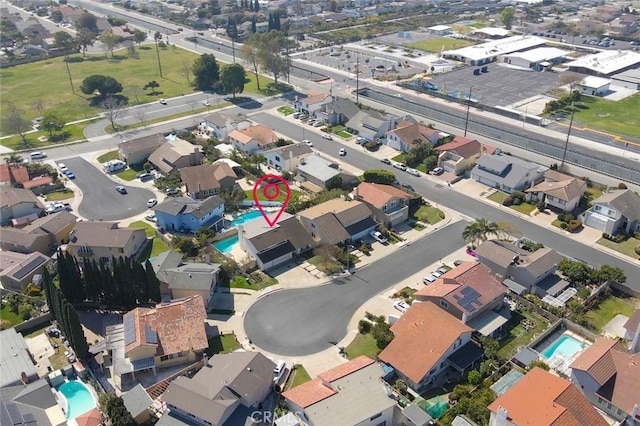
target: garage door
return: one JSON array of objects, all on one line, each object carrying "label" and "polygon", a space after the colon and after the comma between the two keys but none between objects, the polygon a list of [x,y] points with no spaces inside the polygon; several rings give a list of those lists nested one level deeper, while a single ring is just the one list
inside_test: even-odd
[{"label": "garage door", "polygon": [[450,165],[448,162],[444,162],[442,165],[443,168],[445,172],[454,173],[454,174],[456,173],[455,166]]},{"label": "garage door", "polygon": [[605,231],[606,227],[608,221],[606,217],[592,212],[588,212],[585,220],[584,225],[601,231]]}]

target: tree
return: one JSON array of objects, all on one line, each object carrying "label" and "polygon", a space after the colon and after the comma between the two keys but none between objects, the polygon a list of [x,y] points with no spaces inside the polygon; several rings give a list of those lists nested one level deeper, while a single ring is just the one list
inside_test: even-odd
[{"label": "tree", "polygon": [[59,10],[55,10],[51,12],[51,20],[55,23],[61,23],[64,18],[62,12]]},{"label": "tree", "polygon": [[157,59],[159,70],[159,74],[162,79],[163,76],[161,62],[159,50],[159,44],[162,43],[162,34],[158,31],[157,30],[154,34],[154,40],[156,49]]},{"label": "tree", "polygon": [[489,220],[489,219],[484,218],[475,221],[467,225],[463,231],[462,235],[463,239],[470,242],[473,245],[480,241],[485,241],[492,235],[497,235],[498,231],[498,227],[496,223]]},{"label": "tree", "polygon": [[29,146],[29,142],[26,137],[26,132],[32,129],[31,123],[24,118],[23,111],[16,106],[12,101],[8,101],[4,107],[3,124],[3,129],[8,132],[14,134],[18,134],[22,137],[22,142],[25,147]]},{"label": "tree", "polygon": [[222,69],[220,73],[220,81],[225,92],[233,94],[232,95],[234,99],[237,93],[241,93],[243,92],[246,79],[246,73],[244,68],[239,64],[229,64]]},{"label": "tree", "polygon": [[259,57],[261,66],[274,76],[274,84],[278,85],[278,79],[287,69],[287,63],[286,58],[283,58],[282,51],[285,46],[286,40],[283,33],[276,31],[270,31],[269,33],[262,35],[260,44]]},{"label": "tree", "polygon": [[5,162],[10,165],[18,165],[23,164],[24,160],[22,156],[14,152],[10,153],[8,157],[4,157]]},{"label": "tree", "polygon": [[370,183],[391,184],[395,182],[396,178],[394,173],[390,171],[384,170],[366,170],[363,175],[364,181]]},{"label": "tree", "polygon": [[500,21],[504,24],[507,29],[511,29],[512,25],[515,20],[515,13],[516,11],[514,7],[510,6],[504,8],[500,15]]},{"label": "tree", "polygon": [[131,414],[127,409],[121,397],[119,397],[113,394],[102,393],[99,398],[100,408],[103,413],[108,417],[112,426],[134,426],[137,424]]},{"label": "tree", "polygon": [[251,30],[252,34],[256,34],[257,32],[257,23],[256,16],[254,15],[251,20]]},{"label": "tree", "polygon": [[85,12],[76,19],[75,25],[77,29],[86,29],[96,34],[100,32],[97,27],[97,17],[89,12]]},{"label": "tree", "polygon": [[189,257],[193,257],[197,254],[198,248],[191,238],[186,237],[182,237],[175,235],[172,239],[171,243],[176,250],[184,254]]},{"label": "tree", "polygon": [[110,51],[112,58],[114,55],[114,50],[116,46],[120,43],[121,37],[112,33],[113,32],[106,31],[101,34],[99,41],[103,44],[105,49],[105,54]]},{"label": "tree", "polygon": [[118,82],[113,77],[100,75],[91,75],[83,80],[83,82],[80,88],[83,93],[89,95],[99,92],[97,96],[99,98],[105,98],[109,96],[120,92],[123,90],[122,85]]},{"label": "tree", "polygon": [[110,122],[113,129],[115,129],[115,123],[120,117],[123,105],[122,101],[116,97],[112,96],[107,96],[101,103],[101,107],[105,110],[105,114],[107,118]]},{"label": "tree", "polygon": [[185,78],[187,82],[187,83],[190,87],[192,84],[190,77],[191,77],[191,66],[187,60],[183,60],[181,64],[182,70],[182,74]]},{"label": "tree", "polygon": [[547,365],[544,361],[538,360],[534,360],[536,361],[531,362],[528,367],[530,369],[532,369],[536,367],[540,368],[546,371],[549,371],[550,369],[549,365]]},{"label": "tree", "polygon": [[78,47],[78,42],[73,36],[66,32],[62,31],[58,31],[53,34],[55,46],[62,51],[67,52],[75,51]]},{"label": "tree", "polygon": [[240,50],[241,56],[249,65],[251,67],[256,78],[257,88],[259,92],[260,90],[259,68],[260,62],[260,54],[261,38],[261,34],[254,33],[246,42],[242,45]]},{"label": "tree", "polygon": [[602,265],[597,269],[593,270],[593,275],[592,273],[591,279],[594,283],[599,284],[605,283],[610,280],[616,282],[620,284],[626,282],[626,276],[621,268],[608,265]]},{"label": "tree", "polygon": [[482,380],[482,376],[479,371],[475,370],[471,370],[468,374],[467,379],[469,383],[475,386],[479,385],[480,384]]},{"label": "tree", "polygon": [[151,91],[150,95],[156,95],[157,93],[156,89],[160,87],[160,85],[157,81],[153,80],[147,83],[143,86],[143,90],[146,90],[151,89]]},{"label": "tree", "polygon": [[559,79],[562,85],[569,85],[569,92],[573,92],[574,90],[575,85],[583,79],[583,76],[582,76],[578,74],[568,73],[564,73],[560,75]]},{"label": "tree", "polygon": [[88,46],[93,46],[97,33],[85,28],[79,28],[76,34],[76,41],[78,45],[82,48],[83,57],[86,57],[86,51]]},{"label": "tree", "polygon": [[406,395],[407,393],[408,388],[407,384],[404,380],[400,379],[397,379],[394,384],[394,389],[395,389],[402,395]]},{"label": "tree", "polygon": [[593,268],[586,264],[582,262],[577,261],[573,261],[566,259],[562,259],[560,263],[558,268],[572,284],[577,285],[582,285],[587,284],[591,277]]},{"label": "tree", "polygon": [[234,19],[229,14],[226,29],[227,36],[232,40],[236,40],[238,36],[238,32],[236,23]]},{"label": "tree", "polygon": [[133,33],[134,41],[139,45],[146,40],[147,36],[147,33],[138,29],[135,29]]},{"label": "tree", "polygon": [[65,121],[54,111],[47,111],[43,116],[41,121],[41,125],[42,129],[49,132],[49,138],[53,137],[53,133],[61,133],[65,125]]},{"label": "tree", "polygon": [[219,82],[219,67],[214,55],[210,54],[204,54],[195,60],[192,69],[194,77],[194,82],[197,89],[202,91],[211,90],[215,87],[215,84]]}]

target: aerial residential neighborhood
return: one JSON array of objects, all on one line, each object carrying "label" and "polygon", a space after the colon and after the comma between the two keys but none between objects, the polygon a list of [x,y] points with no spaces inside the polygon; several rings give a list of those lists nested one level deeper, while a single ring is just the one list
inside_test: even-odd
[{"label": "aerial residential neighborhood", "polygon": [[134,2],[2,0],[0,12],[0,425],[78,425],[477,426],[576,425],[640,426],[640,2],[611,0],[326,1]]}]

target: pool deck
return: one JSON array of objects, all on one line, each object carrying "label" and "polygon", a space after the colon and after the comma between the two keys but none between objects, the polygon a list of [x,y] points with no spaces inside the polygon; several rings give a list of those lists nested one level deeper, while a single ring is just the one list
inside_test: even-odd
[{"label": "pool deck", "polygon": [[545,362],[554,370],[558,373],[567,377],[569,377],[571,373],[570,366],[577,357],[594,343],[570,330],[566,330],[555,339],[554,341],[561,338],[564,334],[588,346],[587,348],[575,352],[572,356],[568,357],[560,353],[554,353],[552,357],[548,359],[545,358],[540,351],[540,359]]}]

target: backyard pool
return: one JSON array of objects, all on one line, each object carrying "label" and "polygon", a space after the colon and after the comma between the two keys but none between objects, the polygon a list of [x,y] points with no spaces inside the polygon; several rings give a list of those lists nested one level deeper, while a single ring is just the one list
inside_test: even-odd
[{"label": "backyard pool", "polygon": [[[239,215],[230,222],[230,227],[236,227],[253,221],[257,219],[262,217],[262,213],[258,210],[252,210],[243,213]],[[236,234],[235,236],[218,242],[213,245],[219,251],[224,254],[231,253],[236,245],[239,243],[239,238]]]},{"label": "backyard pool", "polygon": [[63,395],[66,401],[66,419],[73,419],[93,409],[97,406],[94,398],[90,390],[85,384],[78,380],[72,380],[64,383],[58,388],[58,392]]},{"label": "backyard pool", "polygon": [[239,237],[236,235],[232,237],[218,242],[214,244],[214,247],[219,251],[224,254],[232,252],[233,249],[235,245],[239,243]]},{"label": "backyard pool", "polygon": [[549,360],[559,355],[567,359],[572,359],[574,355],[586,349],[589,345],[567,334],[563,334],[550,344],[542,353],[543,357]]}]

